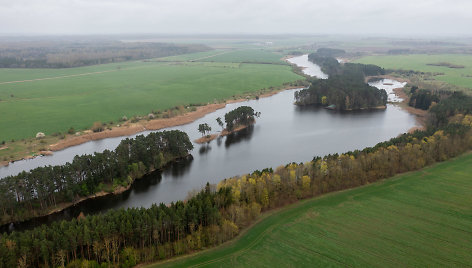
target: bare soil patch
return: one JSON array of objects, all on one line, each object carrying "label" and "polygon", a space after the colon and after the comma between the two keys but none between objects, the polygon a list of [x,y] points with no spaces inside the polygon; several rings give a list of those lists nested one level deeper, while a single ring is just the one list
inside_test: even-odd
[{"label": "bare soil patch", "polygon": [[215,139],[220,135],[217,134],[210,134],[212,135],[207,135],[193,141],[196,143],[200,144],[207,143]]}]

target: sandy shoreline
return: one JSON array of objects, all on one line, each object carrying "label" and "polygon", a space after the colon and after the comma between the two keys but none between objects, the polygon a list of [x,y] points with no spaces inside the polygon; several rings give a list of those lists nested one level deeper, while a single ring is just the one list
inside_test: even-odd
[{"label": "sandy shoreline", "polygon": [[397,97],[401,98],[404,100],[401,102],[397,103],[400,108],[404,110],[410,114],[415,115],[416,120],[419,126],[412,127],[408,132],[412,132],[416,130],[422,130],[426,129],[426,122],[428,111],[415,108],[408,105],[408,101],[409,99],[408,97],[403,90],[403,88],[395,88],[397,89],[393,89],[393,91]]},{"label": "sandy shoreline", "polygon": [[[150,121],[145,120],[135,123],[125,123],[119,127],[113,127],[111,130],[107,129],[101,132],[84,131],[85,133],[79,136],[70,136],[54,144],[49,145],[48,148],[47,155],[51,155],[55,151],[59,151],[64,149],[91,141],[117,137],[128,136],[149,130],[155,130],[187,124],[205,116],[206,115],[220,109],[224,108],[227,104],[243,102],[249,100],[246,98],[226,100],[224,103],[215,103],[197,107],[195,111],[190,112],[170,118],[163,118],[148,120]],[[259,98],[269,97],[286,90],[301,88],[301,86],[287,86],[282,88],[258,95]],[[37,156],[25,155],[23,158],[15,160],[14,162],[27,159],[31,159]],[[7,166],[11,163],[8,161],[0,161],[0,166]]]},{"label": "sandy shoreline", "polygon": [[127,136],[148,130],[156,130],[186,124],[194,121],[212,112],[225,107],[226,103],[219,103],[215,104],[210,104],[203,106],[197,107],[198,110],[170,118],[161,118],[148,121],[126,124],[122,126],[100,132],[84,134],[80,136],[75,136],[62,140],[55,144],[50,145],[49,148],[52,151],[57,151],[91,141],[115,137]]},{"label": "sandy shoreline", "polygon": [[[426,117],[429,111],[414,108],[408,105],[409,99],[408,95],[403,91],[404,87],[398,88],[393,89],[394,94],[403,100],[400,102],[393,103],[397,105],[402,109],[410,114],[415,115],[416,121],[418,125],[411,128],[407,131],[410,133],[414,132],[416,130],[422,130],[426,129]],[[370,78],[374,78],[387,79],[396,80],[396,81],[409,83],[410,81],[408,79],[389,75],[380,75],[376,76],[367,76],[365,79],[366,84]]]},{"label": "sandy shoreline", "polygon": [[[127,124],[119,127],[115,127],[111,130],[105,130],[101,132],[91,133],[84,134],[80,136],[73,136],[65,139],[55,144],[49,145],[49,149],[52,151],[58,151],[73,146],[79,145],[90,141],[116,137],[133,135],[137,133],[149,130],[157,130],[170,127],[178,126],[190,123],[205,116],[206,115],[220,109],[224,108],[227,104],[243,102],[249,100],[244,98],[233,100],[228,100],[224,103],[209,104],[197,107],[196,111],[190,112],[170,118],[160,118],[142,122]],[[300,86],[291,86],[259,95],[258,98],[263,98],[272,96],[285,90],[300,88]]]},{"label": "sandy shoreline", "polygon": [[388,79],[395,80],[399,82],[408,82],[410,81],[404,78],[398,77],[397,77],[390,75],[378,75],[376,76],[366,76],[365,78],[365,82],[368,83],[370,79],[375,78],[384,79]]},{"label": "sandy shoreline", "polygon": [[255,122],[250,125],[240,125],[235,128],[231,131],[229,131],[226,129],[225,129],[218,134],[213,134],[202,137],[193,141],[198,144],[208,143],[211,141],[220,137],[223,137],[231,134],[236,133],[242,130],[247,128],[255,123]]}]

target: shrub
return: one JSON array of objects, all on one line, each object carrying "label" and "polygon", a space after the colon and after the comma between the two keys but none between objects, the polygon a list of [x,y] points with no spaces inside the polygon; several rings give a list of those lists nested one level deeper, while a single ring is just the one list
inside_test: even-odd
[{"label": "shrub", "polygon": [[104,130],[103,124],[102,123],[98,121],[99,122],[95,122],[92,127],[92,131],[95,132],[100,132]]},{"label": "shrub", "polygon": [[74,128],[72,127],[70,127],[68,131],[69,134],[74,134],[76,132]]},{"label": "shrub", "polygon": [[140,118],[136,116],[133,116],[130,121],[132,122],[130,123],[134,123],[138,122]]}]

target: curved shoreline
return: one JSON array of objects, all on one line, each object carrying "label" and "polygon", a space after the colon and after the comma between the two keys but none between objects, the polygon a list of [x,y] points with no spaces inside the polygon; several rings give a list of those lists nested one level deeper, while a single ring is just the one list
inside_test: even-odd
[{"label": "curved shoreline", "polygon": [[[401,87],[399,88],[395,88],[392,90],[395,95],[403,101],[393,102],[392,104],[396,105],[406,112],[410,114],[415,116],[416,121],[418,125],[411,128],[407,131],[410,133],[414,132],[416,130],[422,130],[426,129],[426,116],[428,113],[428,111],[415,108],[408,105],[409,99],[408,95],[402,90],[406,87]],[[409,83],[410,81],[408,79],[401,77],[397,77],[386,74],[388,75],[368,76],[365,78],[366,84],[370,78],[389,79],[397,81]]]},{"label": "curved shoreline", "polygon": [[[203,117],[208,114],[223,108],[228,104],[243,102],[249,100],[249,98],[241,98],[237,99],[229,99],[224,102],[209,104],[197,107],[196,111],[187,112],[187,113],[169,118],[161,118],[149,120],[142,120],[136,123],[130,123],[126,122],[122,125],[118,127],[113,127],[111,130],[107,129],[101,132],[92,132],[86,129],[86,133],[79,136],[69,136],[57,143],[48,145],[48,155],[54,154],[52,152],[58,151],[85,143],[91,141],[100,140],[110,138],[129,136],[142,132],[151,130],[152,131],[176,126],[185,125]],[[286,90],[301,88],[303,86],[284,86],[281,88],[277,89],[258,95],[247,94],[253,98],[262,98],[269,97]],[[33,156],[29,155],[25,155],[21,159],[17,159],[12,161],[0,161],[0,167],[7,166],[12,162],[35,158],[42,155]]]}]

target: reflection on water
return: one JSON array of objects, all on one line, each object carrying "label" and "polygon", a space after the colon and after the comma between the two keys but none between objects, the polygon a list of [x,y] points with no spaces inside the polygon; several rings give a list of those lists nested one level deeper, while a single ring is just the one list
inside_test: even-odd
[{"label": "reflection on water", "polygon": [[226,148],[229,148],[230,146],[241,142],[250,140],[254,131],[254,126],[252,125],[246,128],[234,133],[232,133],[226,136],[225,145]]},{"label": "reflection on water", "polygon": [[171,176],[174,178],[179,178],[183,177],[189,173],[194,159],[192,155],[189,155],[188,157],[180,159],[172,163],[162,171],[162,175],[165,176]]},{"label": "reflection on water", "polygon": [[205,144],[201,144],[199,149],[199,153],[200,155],[208,153],[211,149],[211,147],[209,143],[203,143]]}]

